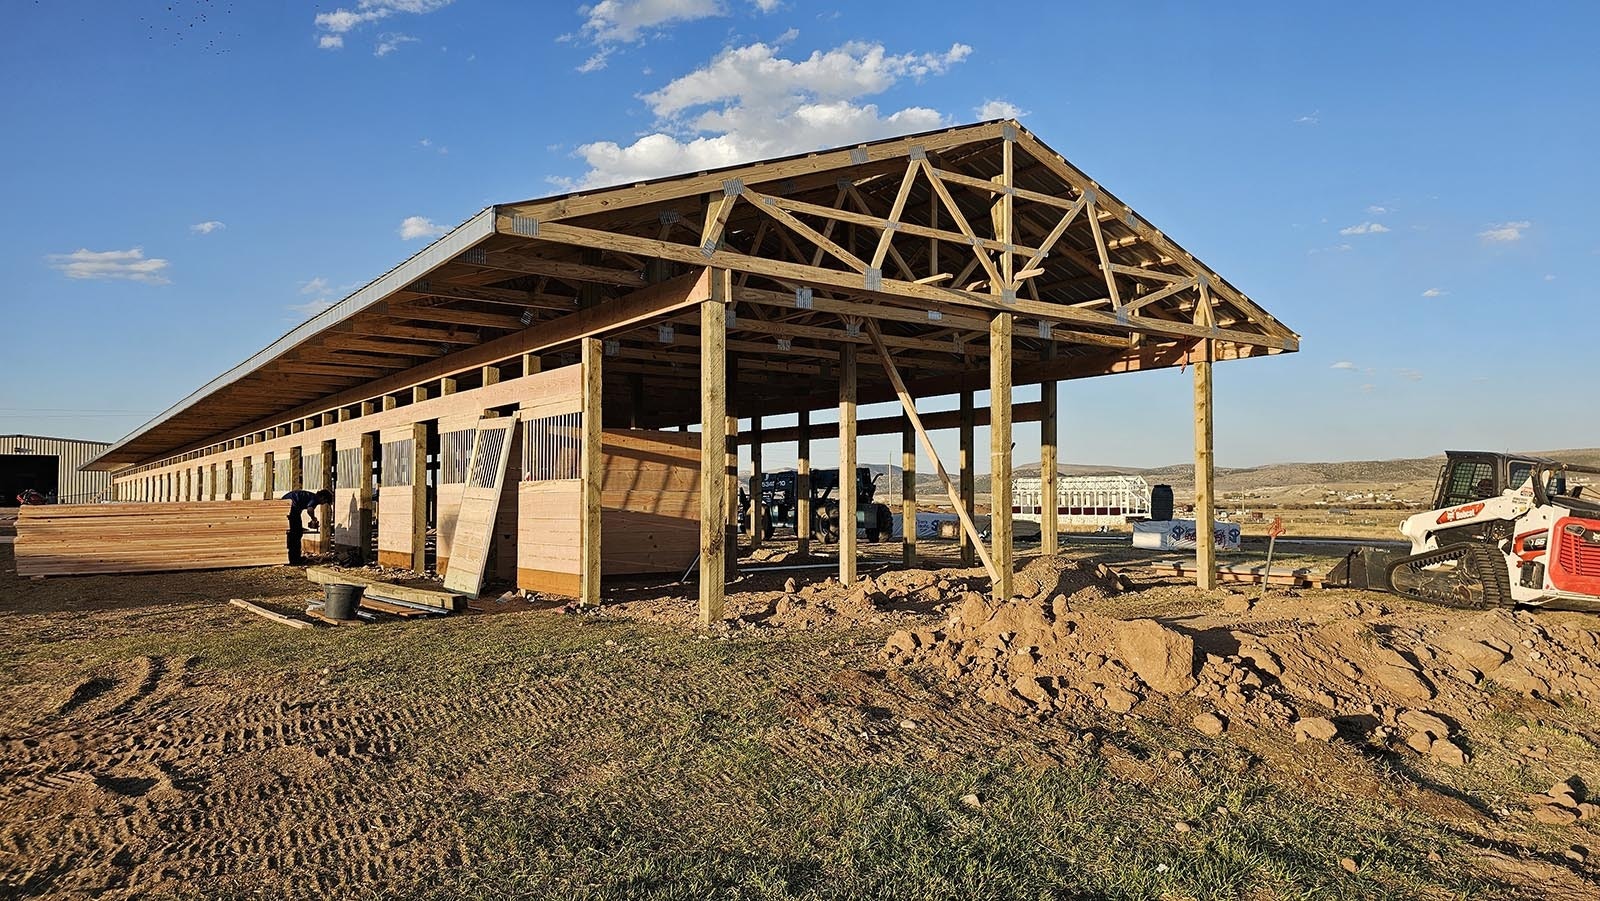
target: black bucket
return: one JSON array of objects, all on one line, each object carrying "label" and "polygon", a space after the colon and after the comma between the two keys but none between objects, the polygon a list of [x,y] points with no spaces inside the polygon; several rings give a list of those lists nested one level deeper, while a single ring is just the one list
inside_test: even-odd
[{"label": "black bucket", "polygon": [[325,603],[323,613],[327,618],[339,620],[351,620],[356,618],[355,612],[364,591],[363,586],[347,584],[326,584],[325,589]]},{"label": "black bucket", "polygon": [[1173,491],[1170,485],[1159,484],[1152,487],[1151,496],[1151,512],[1150,517],[1152,521],[1162,522],[1172,520],[1174,513],[1174,500]]}]

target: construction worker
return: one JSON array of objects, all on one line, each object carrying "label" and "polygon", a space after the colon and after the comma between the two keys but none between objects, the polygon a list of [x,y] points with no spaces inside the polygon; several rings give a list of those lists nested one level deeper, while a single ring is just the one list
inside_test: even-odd
[{"label": "construction worker", "polygon": [[[320,524],[317,518],[316,508],[323,505],[331,504],[333,500],[333,491],[326,489],[314,492],[303,490],[293,490],[282,495],[281,499],[291,501],[291,507],[288,516],[287,544],[288,556],[290,565],[300,565],[304,562],[302,552],[302,537],[306,528],[319,529]],[[308,522],[302,526],[302,514],[306,514]]]}]

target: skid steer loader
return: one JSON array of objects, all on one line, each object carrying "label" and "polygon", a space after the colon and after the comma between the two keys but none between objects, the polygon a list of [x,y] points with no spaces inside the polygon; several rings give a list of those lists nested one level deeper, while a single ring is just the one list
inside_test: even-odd
[{"label": "skid steer loader", "polygon": [[1576,484],[1580,478],[1600,475],[1600,467],[1578,466],[1544,458],[1485,452],[1449,452],[1439,477],[1433,509],[1407,518],[1399,530],[1412,544],[1411,552],[1387,564],[1386,587],[1393,593],[1421,601],[1468,609],[1525,605],[1600,611],[1600,495],[1600,484]]}]

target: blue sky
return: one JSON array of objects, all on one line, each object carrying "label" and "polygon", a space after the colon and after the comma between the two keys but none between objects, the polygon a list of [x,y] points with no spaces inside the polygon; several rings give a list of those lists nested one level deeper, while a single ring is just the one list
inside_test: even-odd
[{"label": "blue sky", "polygon": [[[1299,355],[1218,366],[1217,453],[1222,465],[1430,454],[1448,447],[1545,448],[1600,445],[1592,391],[1600,318],[1590,273],[1599,263],[1600,59],[1592,49],[1600,8],[1588,3],[1325,4],[1025,4],[913,3],[806,3],[799,0],[612,0],[592,5],[474,0],[349,0],[339,3],[56,1],[10,4],[0,46],[0,196],[7,376],[0,384],[0,430],[113,440],[287,330],[318,306],[373,278],[482,207],[605,181],[877,137],[1014,110],[1029,128],[1305,337]],[[1158,465],[1191,458],[1188,374],[1168,371],[1063,385],[1063,456],[1074,462]],[[1017,458],[1036,459],[1037,430],[1019,425]],[[881,462],[898,441],[864,440],[863,457]]]}]

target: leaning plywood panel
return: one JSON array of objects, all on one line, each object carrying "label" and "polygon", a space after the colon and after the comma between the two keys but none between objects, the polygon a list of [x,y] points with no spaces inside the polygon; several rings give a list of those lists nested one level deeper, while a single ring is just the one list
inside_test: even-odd
[{"label": "leaning plywood panel", "polygon": [[444,583],[448,590],[475,598],[481,589],[509,457],[518,420],[513,416],[479,420],[477,425],[457,519],[451,540],[453,558],[456,562],[447,574]]},{"label": "leaning plywood panel", "polygon": [[196,503],[144,503],[27,507],[20,510],[15,548],[19,576],[173,571],[282,564],[287,560],[285,537],[289,504],[281,501],[240,501],[228,504]]}]

